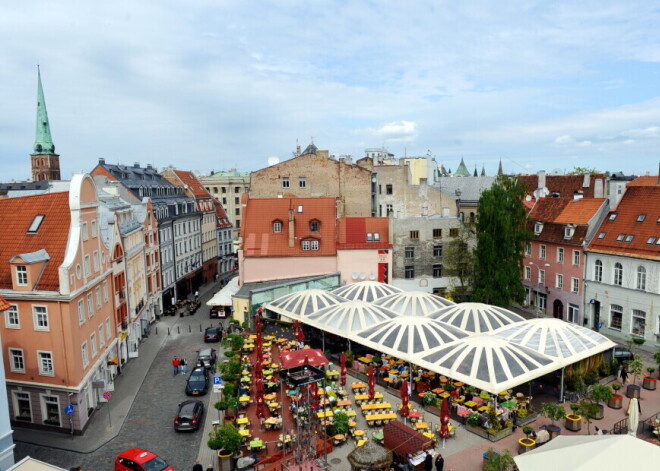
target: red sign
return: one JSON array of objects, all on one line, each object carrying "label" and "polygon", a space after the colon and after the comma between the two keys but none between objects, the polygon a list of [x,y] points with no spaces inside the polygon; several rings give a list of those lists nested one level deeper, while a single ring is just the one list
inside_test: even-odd
[{"label": "red sign", "polygon": [[111,392],[104,392],[102,395],[105,400],[110,400],[112,396]]}]

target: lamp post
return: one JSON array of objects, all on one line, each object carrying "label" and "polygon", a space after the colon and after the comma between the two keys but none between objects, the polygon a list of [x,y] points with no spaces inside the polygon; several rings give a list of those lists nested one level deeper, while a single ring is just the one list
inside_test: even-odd
[{"label": "lamp post", "polygon": [[[541,311],[540,300],[540,296],[542,285],[540,278],[540,274],[541,270],[540,266],[534,262],[529,261],[528,264],[537,267],[537,280],[538,288],[536,292],[536,298],[535,303],[537,308],[536,311],[536,318],[540,317]],[[542,267],[549,267],[551,264],[545,263]],[[544,279],[545,281],[545,276]]]}]

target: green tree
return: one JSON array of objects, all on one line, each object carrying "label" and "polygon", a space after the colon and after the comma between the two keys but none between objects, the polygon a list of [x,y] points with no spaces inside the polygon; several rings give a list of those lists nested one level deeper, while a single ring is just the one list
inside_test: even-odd
[{"label": "green tree", "polygon": [[531,232],[527,227],[527,212],[523,203],[526,187],[517,179],[501,175],[490,189],[483,192],[479,201],[479,213],[477,223],[477,245],[475,253],[473,290],[474,288],[474,300],[499,306],[508,306],[512,301],[519,302],[525,297],[521,278],[525,246],[532,236]]},{"label": "green tree", "polygon": [[581,167],[575,166],[572,170],[567,173],[567,175],[581,175],[590,174],[592,175],[602,173],[595,169],[596,168]]},{"label": "green tree", "polygon": [[474,271],[474,256],[473,251],[470,247],[470,239],[471,235],[470,230],[466,227],[462,227],[458,236],[445,245],[442,256],[444,276],[457,278],[460,284],[460,290],[461,294],[465,292],[466,285],[470,282]]}]

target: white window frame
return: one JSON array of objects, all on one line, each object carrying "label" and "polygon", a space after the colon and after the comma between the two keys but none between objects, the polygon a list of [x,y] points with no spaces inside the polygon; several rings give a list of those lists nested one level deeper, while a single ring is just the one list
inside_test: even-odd
[{"label": "white window frame", "polygon": [[311,241],[309,240],[303,240],[302,243],[302,249],[303,251],[307,251],[311,250]]},{"label": "white window frame", "polygon": [[[614,330],[621,331],[622,331],[623,323],[623,307],[619,305],[612,304],[611,306],[610,304],[609,321],[609,328]],[[613,326],[613,322],[612,321],[614,316],[613,315],[615,312],[621,315],[621,326],[617,328]]]},{"label": "white window frame", "polygon": [[92,332],[90,335],[90,342],[91,356],[92,360],[98,353],[96,337],[96,332]]},{"label": "white window frame", "polygon": [[100,323],[98,327],[98,332],[99,346],[104,346],[105,344],[106,338],[105,340],[104,324],[102,323]]},{"label": "white window frame", "polygon": [[89,359],[88,346],[87,341],[84,341],[81,345],[81,356],[82,364],[83,368],[86,368],[89,364]]},{"label": "white window frame", "polygon": [[527,242],[526,244],[525,251],[525,255],[527,256],[531,256],[532,252],[532,247],[531,242]]},{"label": "white window frame", "polygon": [[93,262],[94,272],[99,272],[100,270],[100,263],[99,252],[96,250],[94,250],[93,253]]},{"label": "white window frame", "polygon": [[281,182],[282,188],[290,188],[290,178],[288,177],[282,177],[282,181]]},{"label": "white window frame", "polygon": [[571,292],[577,294],[579,294],[579,278],[575,277],[572,277],[571,280]]},{"label": "white window frame", "polygon": [[[25,366],[25,357],[24,350],[20,348],[13,348],[8,348],[8,353],[10,368],[11,373],[26,373]],[[22,367],[16,367],[16,361],[19,357]]]},{"label": "white window frame", "polygon": [[[40,394],[40,403],[41,409],[42,423],[53,426],[62,426],[62,412],[60,404],[60,399],[58,395],[52,394]],[[47,404],[56,404],[58,412],[58,424],[50,424],[45,421],[48,419],[47,410]],[[55,400],[49,400],[46,398],[52,398]]]},{"label": "white window frame", "polygon": [[85,241],[87,241],[89,237],[88,230],[87,222],[82,222],[81,229],[82,235],[82,239]]},{"label": "white window frame", "polygon": [[573,250],[573,254],[572,261],[573,266],[579,266],[580,264],[581,258],[580,251],[578,250]]},{"label": "white window frame", "polygon": [[[645,337],[648,326],[647,321],[647,313],[644,311],[636,309],[633,309],[631,315],[631,322],[630,331],[631,335],[639,337]],[[635,332],[635,319],[642,319],[642,325],[641,332]]]},{"label": "white window frame", "polygon": [[16,275],[17,285],[20,286],[27,286],[28,282],[27,267],[23,265],[19,265],[17,266],[16,267]]},{"label": "white window frame", "polygon": [[557,263],[563,264],[564,262],[564,248],[562,247],[558,247],[557,250]]},{"label": "white window frame", "polygon": [[531,278],[531,268],[527,266],[524,267],[525,271],[525,280],[530,280]]},{"label": "white window frame", "polygon": [[320,245],[318,240],[312,240],[311,243],[311,250],[316,251],[318,251],[320,246]]},{"label": "white window frame", "polygon": [[22,420],[18,419],[19,415],[18,416],[19,409],[18,404],[20,399],[27,400],[29,406],[30,414],[30,418],[29,422],[32,422],[34,417],[32,407],[31,394],[27,391],[23,391],[13,390],[12,393],[12,397],[14,413],[14,419],[23,422],[28,422],[27,420]]},{"label": "white window frame", "polygon": [[88,317],[92,318],[91,317],[94,315],[94,309],[93,296],[91,292],[87,292],[87,297]]},{"label": "white window frame", "polygon": [[[53,353],[48,351],[37,350],[37,359],[39,374],[41,376],[48,376],[52,377],[55,376],[55,371]],[[43,367],[50,363],[50,370]],[[49,355],[49,359],[45,356]]]},{"label": "white window frame", "polygon": [[108,287],[107,280],[103,282],[103,295],[104,303],[107,303],[108,301]]},{"label": "white window frame", "polygon": [[594,264],[594,281],[598,282],[602,282],[603,276],[603,265],[601,260],[597,259]]},{"label": "white window frame", "polygon": [[84,299],[80,299],[78,302],[78,309],[79,325],[81,325],[85,323],[86,316],[85,315],[85,303]]},{"label": "white window frame", "polygon": [[613,285],[618,286],[622,286],[623,284],[623,264],[616,262],[613,268]]},{"label": "white window frame", "polygon": [[545,244],[540,244],[539,247],[539,259],[542,260],[546,260],[547,253],[547,249]]},{"label": "white window frame", "polygon": [[299,177],[299,188],[307,188],[306,181],[306,177]]},{"label": "white window frame", "polygon": [[[39,331],[50,331],[48,312],[47,306],[43,305],[33,305],[32,308],[33,312],[33,316],[34,330]],[[45,326],[40,326],[40,320],[45,318]],[[38,307],[39,309],[43,308],[44,312],[37,312]]]},{"label": "white window frame", "polygon": [[636,276],[636,289],[645,291],[646,290],[647,280],[647,274],[646,269],[645,267],[641,265],[637,267]]},{"label": "white window frame", "polygon": [[97,222],[96,220],[92,220],[91,223],[91,234],[93,238],[97,237],[98,232],[97,231]]},{"label": "white window frame", "polygon": [[281,233],[282,231],[282,223],[279,221],[277,221],[273,223],[273,232],[276,233]]},{"label": "white window frame", "polygon": [[539,285],[545,285],[545,278],[546,280],[545,274],[545,270],[539,269],[538,281]]},{"label": "white window frame", "polygon": [[562,290],[563,288],[563,274],[556,274],[556,281],[555,285],[557,289]]},{"label": "white window frame", "polygon": [[7,329],[20,329],[20,316],[18,306],[19,305],[11,304],[9,308],[5,312],[5,325]]},{"label": "white window frame", "polygon": [[106,340],[109,341],[111,340],[112,331],[111,330],[110,318],[108,317],[105,322],[105,330]]},{"label": "white window frame", "polygon": [[102,305],[101,291],[101,287],[99,286],[98,285],[95,289],[95,291],[96,305],[97,309],[101,309]]},{"label": "white window frame", "polygon": [[568,321],[574,323],[579,324],[580,309],[578,305],[569,303],[568,306]]},{"label": "white window frame", "polygon": [[87,278],[91,276],[91,265],[90,256],[91,255],[87,254],[84,257],[84,274],[85,278]]}]

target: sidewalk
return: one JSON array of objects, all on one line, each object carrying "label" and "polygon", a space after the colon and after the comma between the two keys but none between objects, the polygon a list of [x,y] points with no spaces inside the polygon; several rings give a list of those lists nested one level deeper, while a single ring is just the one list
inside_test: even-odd
[{"label": "sidewalk", "polygon": [[[142,386],[148,371],[168,337],[167,335],[152,335],[155,329],[166,330],[178,322],[179,316],[161,316],[161,319],[152,325],[152,334],[139,345],[139,357],[129,360],[122,369],[122,373],[115,379],[115,389],[112,393],[112,399],[108,402],[103,404],[95,411],[88,427],[82,435],[75,435],[23,428],[15,428],[13,432],[14,442],[21,442],[81,453],[92,453],[118,436],[131,409],[135,398]],[[212,282],[200,287],[200,297],[205,303],[213,294],[212,290],[217,289],[217,282]]]}]

